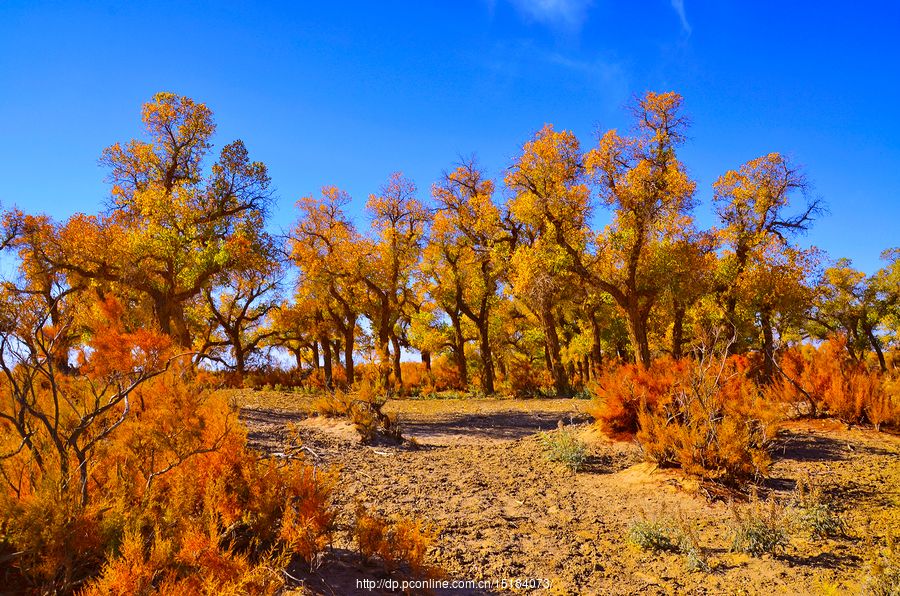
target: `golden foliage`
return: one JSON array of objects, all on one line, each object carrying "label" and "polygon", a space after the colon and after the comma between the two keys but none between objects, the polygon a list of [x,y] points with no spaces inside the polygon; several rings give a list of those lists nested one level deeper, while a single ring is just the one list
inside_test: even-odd
[{"label": "golden foliage", "polygon": [[366,560],[378,559],[389,574],[405,566],[414,574],[430,575],[434,572],[425,563],[425,556],[430,545],[436,536],[436,529],[422,520],[415,520],[405,517],[398,517],[391,519],[381,517],[366,509],[362,503],[356,502],[356,518],[352,533],[360,553]]}]

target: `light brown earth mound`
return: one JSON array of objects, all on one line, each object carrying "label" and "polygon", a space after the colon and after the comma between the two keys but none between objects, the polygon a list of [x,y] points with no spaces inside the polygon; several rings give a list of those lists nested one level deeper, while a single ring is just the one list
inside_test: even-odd
[{"label": "light brown earth mound", "polygon": [[[729,505],[675,470],[661,470],[641,461],[639,450],[631,441],[612,441],[588,426],[583,401],[571,400],[408,400],[388,402],[384,410],[399,415],[405,437],[416,439],[419,449],[384,441],[372,446],[361,445],[351,424],[309,417],[311,398],[240,391],[235,397],[254,446],[273,453],[284,449],[293,428],[322,465],[335,464],[343,471],[337,501],[348,513],[357,498],[381,514],[400,513],[432,521],[440,530],[428,557],[451,580],[507,580],[513,588],[434,590],[434,594],[763,594],[859,593],[867,555],[863,529],[871,518],[876,523],[876,542],[888,523],[900,526],[900,437],[821,420],[784,425],[771,474],[760,490],[789,500],[799,479],[810,477],[847,525],[849,535],[823,539],[794,535],[782,554],[757,558],[730,552]],[[625,543],[630,524],[644,516],[680,517],[695,525],[710,566],[710,572],[688,572],[682,554],[644,552]],[[314,574],[291,570],[306,585],[293,587],[294,594],[387,594],[399,591],[357,589],[357,579],[381,579],[378,568],[361,563],[346,545],[339,543]],[[591,446],[585,469],[577,473],[542,457],[543,447],[536,433],[556,428],[560,420],[580,426],[581,435]],[[514,589],[514,581],[533,578],[549,580],[550,588]],[[340,523],[349,524],[351,517],[345,514]]]}]

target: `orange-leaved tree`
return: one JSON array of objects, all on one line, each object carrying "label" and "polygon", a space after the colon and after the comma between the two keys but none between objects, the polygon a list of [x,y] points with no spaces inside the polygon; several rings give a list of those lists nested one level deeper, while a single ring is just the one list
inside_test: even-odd
[{"label": "orange-leaved tree", "polygon": [[[720,292],[726,319],[738,332],[739,339],[748,319],[758,318],[763,337],[764,377],[770,378],[774,369],[774,349],[773,318],[780,310],[795,311],[809,298],[800,286],[816,265],[817,257],[815,251],[803,251],[789,244],[790,237],[806,231],[817,216],[825,210],[822,200],[811,195],[811,187],[801,167],[777,152],[749,161],[737,171],[729,171],[714,183],[714,203],[722,227],[720,232],[726,251],[722,258]],[[794,195],[799,195],[803,203],[795,215],[786,214]],[[742,302],[746,296],[753,300]]]},{"label": "orange-leaved tree", "polygon": [[415,185],[399,173],[394,173],[376,194],[371,194],[365,208],[371,216],[374,235],[363,243],[366,265],[362,272],[366,290],[365,315],[371,322],[377,352],[382,364],[382,384],[387,387],[389,373],[393,371],[395,387],[402,387],[401,356],[401,326],[407,323],[414,300],[414,282],[419,270],[430,214],[422,202],[417,199]]},{"label": "orange-leaved tree", "polygon": [[548,124],[524,145],[522,153],[508,170],[505,179],[506,184],[514,194],[509,203],[510,214],[521,226],[512,260],[512,286],[537,315],[545,336],[548,362],[557,394],[564,395],[570,390],[560,348],[558,313],[554,312],[564,293],[564,288],[573,282],[571,278],[574,261],[583,252],[588,239],[589,195],[578,141],[570,131],[557,132]]},{"label": "orange-leaved tree", "polygon": [[466,384],[466,374],[461,315],[469,319],[477,329],[482,370],[481,388],[486,395],[494,392],[494,364],[491,334],[491,319],[498,300],[498,292],[507,275],[510,250],[515,241],[517,230],[507,214],[503,213],[493,201],[494,183],[487,178],[473,158],[460,163],[452,172],[445,172],[441,179],[432,186],[432,193],[437,209],[432,223],[430,240],[426,252],[432,279],[431,292],[451,319],[454,330],[454,343],[462,383]]},{"label": "orange-leaved tree", "polygon": [[[354,381],[354,352],[357,329],[357,320],[362,312],[364,292],[362,272],[363,262],[362,239],[354,225],[342,210],[350,201],[350,196],[332,185],[321,188],[321,198],[307,196],[296,203],[300,213],[297,223],[290,233],[288,243],[291,256],[300,273],[299,282],[304,296],[317,298],[318,317],[327,316],[335,330],[342,336],[347,384],[352,385]],[[330,357],[326,352],[327,369],[331,367]],[[331,371],[327,370],[326,375],[330,386]]]},{"label": "orange-leaved tree", "polygon": [[646,367],[650,361],[648,318],[665,288],[666,268],[677,252],[679,244],[692,233],[693,222],[689,214],[695,204],[695,184],[689,177],[684,166],[677,158],[676,149],[684,143],[688,120],[681,112],[683,100],[679,94],[649,92],[637,99],[631,110],[635,120],[636,136],[622,137],[613,129],[604,134],[597,147],[585,155],[585,164],[604,204],[613,209],[614,221],[607,230],[595,238],[596,256],[586,262],[579,260],[577,251],[572,250],[577,271],[600,289],[609,293],[625,313],[629,335],[637,361]]},{"label": "orange-leaved tree", "polygon": [[192,335],[185,306],[213,282],[214,276],[237,265],[247,252],[257,249],[270,201],[269,180],[265,164],[251,161],[241,140],[224,146],[207,176],[203,170],[215,130],[212,112],[203,104],[169,93],[158,93],[144,106],[142,115],[149,140],[115,144],[105,150],[99,162],[110,169],[108,180],[112,185],[107,213],[95,216],[77,214],[63,224],[46,227],[46,235],[40,240],[44,257],[68,278],[68,285],[74,287],[85,281],[113,286],[120,295],[146,303],[153,325],[184,347],[192,346]]}]

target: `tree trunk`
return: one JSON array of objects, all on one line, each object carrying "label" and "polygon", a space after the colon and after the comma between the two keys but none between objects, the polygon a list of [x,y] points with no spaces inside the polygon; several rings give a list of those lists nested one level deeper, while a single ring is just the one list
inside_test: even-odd
[{"label": "tree trunk", "polygon": [[298,372],[302,370],[303,364],[303,349],[300,347],[296,348],[296,349],[288,347],[287,349],[292,353],[295,359],[295,365]]},{"label": "tree trunk", "polygon": [[541,317],[544,328],[546,340],[546,354],[553,379],[557,397],[566,397],[569,393],[569,388],[568,381],[565,369],[561,360],[561,355],[559,338],[557,332],[555,319],[550,308],[549,304],[545,304],[541,313]]},{"label": "tree trunk", "polygon": [[760,320],[763,333],[764,341],[763,347],[764,359],[762,381],[765,384],[769,383],[774,373],[774,337],[770,314],[765,308],[760,314]]},{"label": "tree trunk", "polygon": [[672,336],[672,343],[671,347],[672,355],[675,360],[680,360],[683,354],[683,323],[686,310],[684,304],[675,298],[674,303],[674,318]]},{"label": "tree trunk", "polygon": [[312,357],[313,369],[318,370],[320,366],[319,355],[319,345],[317,340],[312,341]]},{"label": "tree trunk", "polygon": [[395,383],[397,391],[401,391],[403,387],[402,374],[402,369],[400,365],[401,359],[401,353],[399,343],[399,339],[395,334],[391,334],[391,341],[394,353],[393,354],[393,371],[395,379]]},{"label": "tree trunk", "polygon": [[458,371],[458,376],[461,387],[465,388],[468,384],[467,364],[464,350],[465,342],[463,335],[459,313],[455,312],[450,309],[445,309],[449,316],[454,330],[454,356]]},{"label": "tree trunk", "polygon": [[482,390],[487,396],[495,393],[494,366],[490,342],[487,320],[485,320],[483,325],[479,325],[480,345],[481,358],[483,371],[482,378]]},{"label": "tree trunk", "polygon": [[356,315],[348,318],[344,333],[344,358],[347,383],[348,387],[352,387],[355,381],[354,368],[354,360],[353,355],[355,339]]},{"label": "tree trunk", "polygon": [[650,366],[650,356],[647,325],[647,318],[642,311],[638,304],[630,304],[626,312],[626,319],[629,336],[634,352],[636,361],[645,369]]},{"label": "tree trunk", "polygon": [[321,345],[324,364],[325,385],[326,389],[331,390],[333,381],[332,358],[332,348],[330,339],[325,331],[324,320],[321,312],[316,312],[316,319],[319,329],[319,344]]},{"label": "tree trunk", "polygon": [[593,376],[595,379],[601,374],[602,360],[601,328],[597,320],[595,312],[590,312],[589,317],[592,333],[592,341],[591,354],[593,366]]},{"label": "tree trunk", "polygon": [[238,374],[240,379],[242,380],[246,371],[245,352],[241,344],[239,339],[232,338],[235,360],[235,369]]},{"label": "tree trunk", "polygon": [[428,350],[423,350],[421,353],[421,358],[427,372],[431,372],[432,368],[431,357],[431,352]]},{"label": "tree trunk", "polygon": [[886,362],[880,343],[875,335],[871,326],[867,325],[863,327],[869,341],[876,353],[879,361],[881,372],[883,373],[887,372]]}]

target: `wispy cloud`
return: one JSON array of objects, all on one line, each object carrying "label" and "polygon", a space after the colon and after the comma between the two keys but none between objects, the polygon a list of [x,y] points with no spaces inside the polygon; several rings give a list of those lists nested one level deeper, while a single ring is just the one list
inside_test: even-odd
[{"label": "wispy cloud", "polygon": [[686,18],[684,3],[684,0],[671,0],[671,4],[677,13],[681,21],[683,29],[688,36],[691,32],[691,27]]},{"label": "wispy cloud", "polygon": [[528,19],[536,21],[554,28],[563,27],[569,29],[579,29],[585,20],[588,8],[593,4],[593,0],[508,0]]},{"label": "wispy cloud", "polygon": [[612,56],[596,56],[592,58],[574,57],[541,47],[532,40],[518,40],[497,43],[486,57],[485,65],[496,74],[501,85],[507,84],[513,89],[551,90],[555,93],[572,94],[579,97],[586,93],[597,99],[599,111],[608,107],[613,114],[629,97],[630,75],[627,66]]}]

